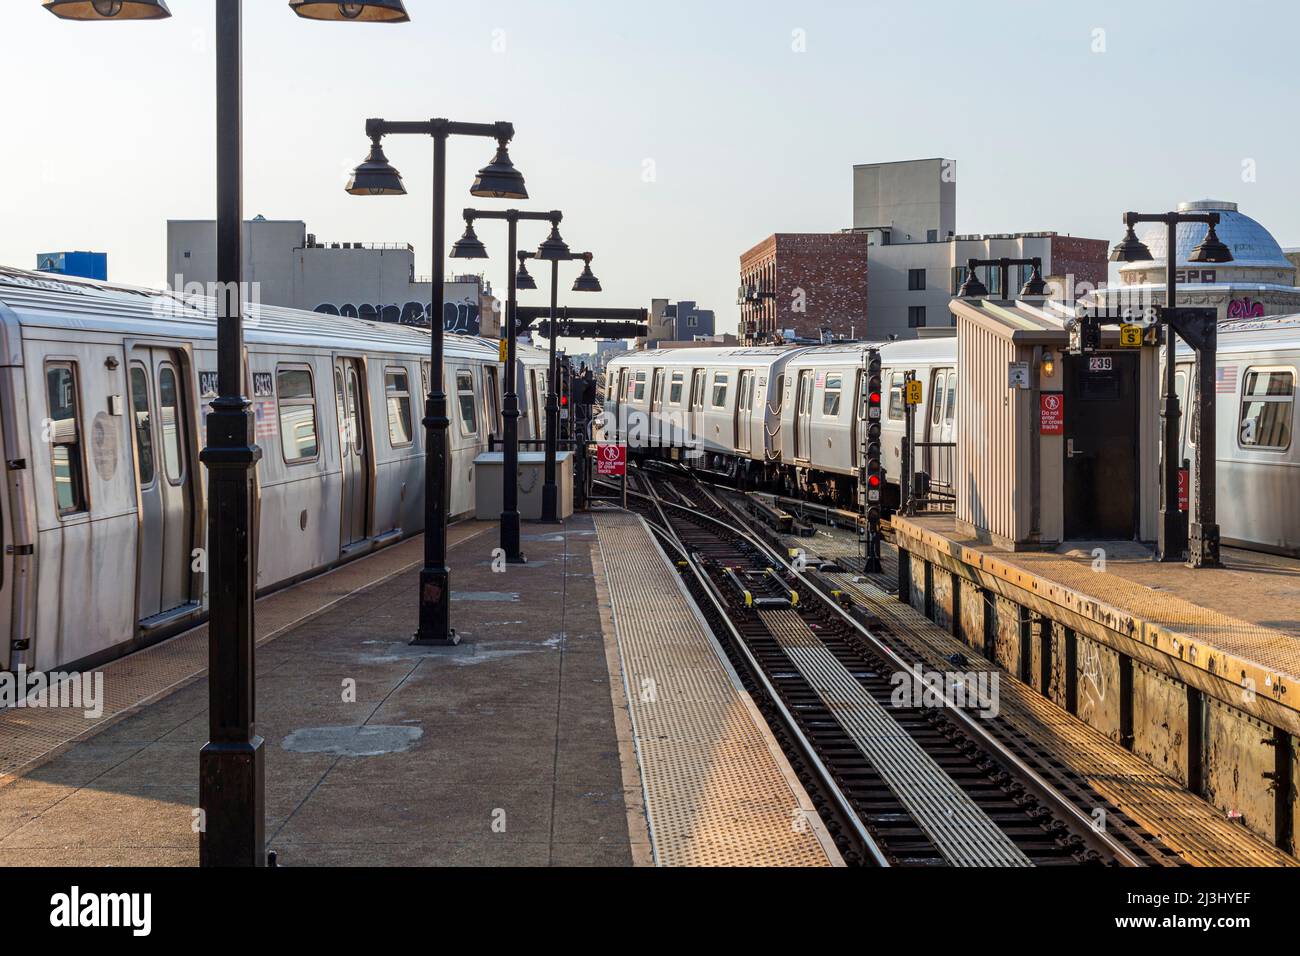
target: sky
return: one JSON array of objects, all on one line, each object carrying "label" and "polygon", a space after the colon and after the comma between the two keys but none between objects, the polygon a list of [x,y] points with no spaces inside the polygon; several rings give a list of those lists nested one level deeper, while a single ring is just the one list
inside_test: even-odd
[{"label": "sky", "polygon": [[[563,210],[565,238],[575,250],[591,250],[606,292],[577,304],[645,308],[653,297],[695,300],[719,314],[719,330],[734,330],[740,254],[774,232],[837,231],[852,224],[852,165],[938,156],[957,160],[957,232],[1040,231],[1118,240],[1123,210],[1158,212],[1200,197],[1235,201],[1286,246],[1300,245],[1294,42],[1300,31],[1300,3],[1288,2],[1002,2],[774,0],[503,0],[475,3],[405,0],[413,21],[404,25],[313,23],[295,17],[284,0],[245,0],[245,215],[304,220],[321,241],[408,242],[416,246],[416,273],[429,274],[432,146],[416,137],[391,137],[385,151],[408,185],[406,198],[356,198],[343,192],[348,171],[366,156],[365,118],[512,121],[518,131],[510,152],[532,195],[520,208]],[[0,6],[0,87],[7,129],[0,166],[0,264],[32,269],[39,251],[107,251],[111,280],[153,286],[165,284],[166,220],[215,216],[213,7],[210,0],[168,0],[174,17],[162,22],[89,24],[60,21],[33,0],[5,0]],[[448,149],[449,242],[459,235],[462,207],[512,205],[468,196],[474,172],[492,157],[490,141],[454,138]],[[494,257],[480,266],[503,293],[506,273],[504,224],[483,222],[478,232]],[[542,241],[544,225],[521,226],[521,249]],[[544,305],[548,282],[520,302]]]}]

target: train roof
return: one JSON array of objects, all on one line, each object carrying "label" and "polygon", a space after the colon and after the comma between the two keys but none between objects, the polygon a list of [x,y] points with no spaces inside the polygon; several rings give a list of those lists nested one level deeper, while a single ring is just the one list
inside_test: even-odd
[{"label": "train roof", "polygon": [[[0,324],[15,322],[26,328],[72,329],[133,335],[169,335],[196,342],[213,341],[218,337],[215,298],[0,267]],[[389,351],[425,355],[430,350],[430,330],[415,326],[380,322],[245,302],[244,339],[250,343],[323,346],[370,351]],[[448,357],[496,359],[498,352],[496,340],[447,333],[444,346]],[[545,355],[544,351],[532,346],[520,346],[520,354]]]},{"label": "train roof", "polygon": [[654,367],[672,365],[731,365],[735,366],[752,365],[770,365],[781,359],[798,353],[806,348],[798,346],[781,346],[741,347],[733,346],[713,348],[658,349],[624,353],[610,360],[607,367]]},{"label": "train roof", "polygon": [[957,342],[953,335],[933,338],[901,340],[882,343],[860,343],[810,347],[789,363],[793,367],[824,364],[837,361],[841,364],[860,365],[865,361],[865,353],[872,349],[879,349],[884,364],[895,364],[899,362],[917,362],[922,364],[945,361],[952,362],[956,358]]}]

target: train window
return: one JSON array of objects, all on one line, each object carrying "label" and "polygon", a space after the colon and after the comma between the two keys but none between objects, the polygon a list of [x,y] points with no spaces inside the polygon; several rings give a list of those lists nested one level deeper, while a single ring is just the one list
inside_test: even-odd
[{"label": "train window", "polygon": [[937,426],[940,422],[945,400],[946,371],[939,371],[935,376],[932,400],[931,419],[931,424]]},{"label": "train window", "polygon": [[413,441],[412,415],[408,373],[404,369],[390,369],[385,370],[385,387],[391,446],[396,448],[410,446]]},{"label": "train window", "polygon": [[721,408],[726,406],[729,377],[729,373],[719,372],[714,374],[712,397],[712,406],[716,408]]},{"label": "train window", "polygon": [[169,365],[163,365],[159,372],[159,408],[164,469],[168,481],[174,485],[182,484],[183,472],[182,438],[183,419],[175,369]]},{"label": "train window", "polygon": [[683,393],[685,376],[683,371],[674,371],[671,376],[669,404],[677,406],[681,406]]},{"label": "train window", "polygon": [[945,413],[944,418],[946,424],[951,425],[955,419],[955,410],[956,404],[958,375],[954,372],[949,372],[947,387],[948,388]]},{"label": "train window", "polygon": [[145,488],[153,483],[155,471],[152,426],[148,386],[149,382],[148,376],[143,366],[133,364],[130,371],[130,381],[133,421],[135,430],[138,468],[138,479],[140,487]]},{"label": "train window", "polygon": [[49,418],[46,427],[50,442],[56,502],[60,517],[88,511],[80,433],[78,384],[74,363],[59,363],[48,365],[46,371]]},{"label": "train window", "polygon": [[456,384],[457,398],[460,410],[461,430],[463,435],[468,436],[477,434],[478,430],[476,403],[473,384],[473,374],[468,370],[458,370],[456,374]]},{"label": "train window", "polygon": [[1246,375],[1239,429],[1240,444],[1244,447],[1284,450],[1290,447],[1294,408],[1295,372],[1289,369],[1251,369]]},{"label": "train window", "polygon": [[825,381],[825,389],[823,401],[823,417],[838,417],[840,409],[842,386],[842,375],[836,374],[827,374]]},{"label": "train window", "polygon": [[632,382],[632,400],[636,402],[641,402],[645,400],[646,391],[647,373],[644,371],[639,371],[635,373]]},{"label": "train window", "polygon": [[310,369],[301,366],[277,368],[277,390],[282,452],[286,464],[299,464],[315,460],[318,455],[318,449],[314,387]]},{"label": "train window", "polygon": [[905,377],[903,372],[893,372],[889,389],[889,397],[888,416],[890,420],[903,420],[905,416],[904,397],[903,393]]}]

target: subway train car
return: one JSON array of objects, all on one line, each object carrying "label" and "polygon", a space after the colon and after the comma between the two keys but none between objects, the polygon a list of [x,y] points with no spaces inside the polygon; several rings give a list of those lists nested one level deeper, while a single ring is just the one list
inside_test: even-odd
[{"label": "subway train car", "polygon": [[[0,501],[0,616],[9,632],[0,645],[0,669],[71,667],[106,660],[195,624],[205,615],[205,470],[199,462],[207,406],[216,389],[216,323],[213,303],[109,284],[0,268],[0,430],[8,481]],[[429,367],[429,332],[414,327],[250,305],[245,327],[247,382],[262,458],[257,468],[256,585],[262,594],[422,531],[425,447],[421,421]],[[451,512],[463,516],[475,508],[474,460],[500,430],[500,365],[495,341],[448,335],[446,342]],[[544,424],[546,354],[537,348],[519,348],[520,437],[538,437]]]},{"label": "subway train car", "polygon": [[[1260,550],[1300,556],[1300,450],[1296,444],[1296,385],[1300,362],[1300,316],[1291,316],[1222,322],[1219,327],[1216,378],[1216,466],[1217,516],[1223,543]],[[1177,391],[1183,410],[1193,407],[1196,400],[1194,356],[1190,349],[1180,348],[1176,370]],[[1182,460],[1194,462],[1195,444],[1188,413],[1181,419]]]}]

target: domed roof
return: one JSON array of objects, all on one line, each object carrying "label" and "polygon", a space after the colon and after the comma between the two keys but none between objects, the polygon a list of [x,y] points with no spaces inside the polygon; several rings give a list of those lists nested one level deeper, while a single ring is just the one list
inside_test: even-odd
[{"label": "domed roof", "polygon": [[[1216,232],[1219,238],[1232,252],[1234,261],[1222,265],[1229,268],[1248,268],[1293,270],[1295,266],[1286,258],[1280,245],[1259,222],[1239,212],[1236,203],[1211,200],[1179,203],[1178,212],[1218,212],[1222,218]],[[1149,249],[1155,261],[1128,263],[1121,266],[1120,273],[1139,272],[1164,266],[1167,256],[1167,227],[1162,223],[1141,223],[1136,228],[1137,236]],[[1188,261],[1190,254],[1206,235],[1209,226],[1199,223],[1180,223],[1177,228],[1177,267],[1205,267]]]}]

